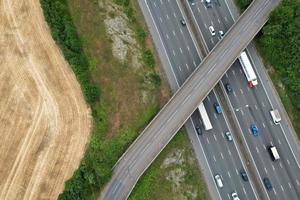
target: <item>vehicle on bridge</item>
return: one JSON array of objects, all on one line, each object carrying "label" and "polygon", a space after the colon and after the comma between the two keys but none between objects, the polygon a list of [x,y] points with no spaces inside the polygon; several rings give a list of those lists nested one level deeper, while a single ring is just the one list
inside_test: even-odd
[{"label": "vehicle on bridge", "polygon": [[199,109],[200,116],[202,120],[203,124],[205,130],[209,130],[213,128],[208,115],[204,105],[202,101],[198,107],[198,111]]},{"label": "vehicle on bridge", "polygon": [[257,78],[252,65],[248,57],[246,52],[244,51],[243,51],[240,56],[239,59],[240,62],[245,75],[247,79],[248,83],[251,88],[257,85],[258,85],[258,83]]}]

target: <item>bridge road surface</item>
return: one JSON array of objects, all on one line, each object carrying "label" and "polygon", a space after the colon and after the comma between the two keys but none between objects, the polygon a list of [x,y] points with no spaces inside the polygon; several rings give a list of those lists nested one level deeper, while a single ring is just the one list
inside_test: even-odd
[{"label": "bridge road surface", "polygon": [[247,45],[266,22],[271,11],[279,4],[280,0],[255,0],[235,23],[226,36],[209,54],[186,81],[165,106],[161,110],[129,148],[120,159],[114,169],[111,181],[108,184],[101,195],[102,199],[127,199],[134,186],[139,178],[151,163],[168,143],[189,117],[200,103],[221,78],[241,52]]},{"label": "bridge road surface", "polygon": [[[274,190],[268,193],[270,199],[300,199],[300,187],[299,183],[300,177],[300,172],[296,157],[294,157],[293,151],[299,153],[298,149],[291,149],[288,142],[285,138],[285,134],[293,134],[291,129],[286,132],[282,127],[288,127],[286,121],[282,121],[281,126],[273,124],[269,111],[274,108],[270,100],[276,98],[274,94],[266,90],[264,86],[268,84],[267,78],[263,73],[257,72],[259,85],[252,89],[249,88],[239,62],[237,61],[227,72],[220,82],[230,83],[233,89],[233,95],[228,95],[238,121],[244,135],[245,141],[249,147],[252,156],[254,160],[261,179],[267,176],[271,180]],[[226,3],[222,0],[219,5],[215,5],[212,9],[207,9],[203,3],[199,3],[189,4],[194,16],[194,18],[206,41],[208,48],[212,49],[218,38],[212,36],[207,28],[207,24],[213,24],[216,31],[221,30],[225,33],[233,23],[231,16]],[[277,162],[272,162],[266,148],[271,144],[276,146],[282,159]],[[253,137],[249,126],[254,123],[257,125],[260,133],[258,138]],[[254,69],[264,69],[261,63],[253,62],[256,55],[252,56],[251,52],[247,51],[249,57],[252,61]],[[295,142],[292,138],[289,142]]]},{"label": "bridge road surface", "polygon": [[[200,115],[198,111],[194,112],[191,118],[191,123],[185,124],[187,127],[188,134],[194,134],[196,137],[190,137],[196,153],[205,153],[206,159],[197,158],[202,168],[207,173],[205,177],[209,186],[210,190],[214,189],[219,191],[210,191],[211,196],[215,199],[228,199],[228,195],[235,191],[238,193],[240,198],[245,199],[257,199],[254,192],[251,183],[242,181],[239,171],[244,168],[238,153],[234,142],[228,142],[224,136],[225,132],[230,130],[224,118],[223,114],[216,114],[213,104],[218,101],[214,92],[210,92],[209,96],[203,101],[214,129],[207,131],[203,131],[202,135],[198,136],[195,130],[195,126],[201,127]],[[166,52],[162,59],[168,59],[171,66],[163,66],[168,68],[172,68],[173,72],[172,76],[177,80],[178,85],[182,85],[184,82],[200,63],[200,59],[189,30],[188,26],[183,26],[179,21],[184,18],[176,1],[174,0],[161,2],[158,0],[144,0],[148,7],[148,12],[143,15],[147,15],[149,12],[157,30],[152,35],[158,34],[160,39],[158,39],[156,46],[163,46]],[[214,174],[219,174],[223,177],[224,187],[219,190],[215,183],[214,178]],[[208,164],[208,169],[205,168],[204,163]],[[174,92],[179,88],[177,87]]]}]

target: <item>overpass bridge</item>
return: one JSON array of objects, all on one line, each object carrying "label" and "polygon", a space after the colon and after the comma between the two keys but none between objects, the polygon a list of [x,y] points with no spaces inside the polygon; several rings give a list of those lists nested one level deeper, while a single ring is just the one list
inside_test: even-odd
[{"label": "overpass bridge", "polygon": [[139,178],[187,120],[197,107],[199,103],[203,100],[218,82],[244,49],[266,22],[271,12],[280,2],[280,0],[255,0],[235,23],[223,38],[208,55],[170,100],[160,111],[123,155],[119,160],[114,169],[112,178],[102,193],[100,198],[106,200],[116,200],[127,199],[129,195]]}]

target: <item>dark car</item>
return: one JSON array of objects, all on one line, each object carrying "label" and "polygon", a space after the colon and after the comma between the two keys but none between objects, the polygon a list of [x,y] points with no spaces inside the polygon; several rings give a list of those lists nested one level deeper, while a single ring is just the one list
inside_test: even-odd
[{"label": "dark car", "polygon": [[248,177],[244,169],[242,169],[241,171],[240,169],[240,174],[241,176],[244,181],[248,181]]},{"label": "dark car", "polygon": [[232,88],[230,84],[228,83],[226,84],[225,85],[225,86],[227,93],[231,93],[232,92]]},{"label": "dark car", "polygon": [[268,179],[270,178],[264,178],[263,181],[265,186],[267,190],[272,190],[273,188],[270,180]]},{"label": "dark car", "polygon": [[214,106],[216,113],[221,114],[222,112],[221,106],[217,103],[214,103]]},{"label": "dark car", "polygon": [[183,26],[187,25],[186,24],[185,20],[183,19],[180,20],[180,21]]},{"label": "dark car", "polygon": [[202,130],[198,125],[196,128],[196,131],[198,135],[202,135]]},{"label": "dark car", "polygon": [[256,125],[255,124],[251,124],[250,128],[251,128],[252,133],[254,136],[258,136],[258,129]]}]

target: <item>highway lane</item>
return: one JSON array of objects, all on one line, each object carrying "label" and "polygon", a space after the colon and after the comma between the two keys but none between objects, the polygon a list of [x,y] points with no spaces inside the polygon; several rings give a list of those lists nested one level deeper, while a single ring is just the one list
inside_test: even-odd
[{"label": "highway lane", "polygon": [[[300,171],[291,151],[286,155],[283,153],[287,165],[280,163],[278,170],[272,163],[266,150],[266,146],[274,143],[274,139],[270,137],[272,132],[275,137],[280,137],[280,129],[276,130],[272,127],[276,127],[271,120],[269,111],[273,108],[268,100],[263,87],[259,86],[254,90],[250,90],[245,83],[245,78],[238,61],[235,67],[233,67],[226,74],[226,76],[221,80],[226,83],[230,82],[233,87],[236,85],[242,87],[237,87],[230,99],[232,104],[236,108],[243,108],[243,106],[248,105],[253,101],[255,105],[253,110],[251,105],[239,110],[238,118],[244,133],[249,131],[250,124],[244,119],[246,118],[254,123],[255,121],[259,121],[260,123],[256,122],[259,126],[263,128],[265,132],[262,137],[263,139],[259,144],[255,143],[251,144],[251,136],[247,135],[246,141],[249,143],[250,149],[260,173],[261,177],[269,177],[273,183],[274,189],[274,194],[269,194],[271,199],[285,199],[290,198],[292,199],[299,198],[298,185],[299,181],[299,177],[292,175]],[[208,9],[200,3],[196,3],[191,7],[198,22],[198,26],[201,27],[203,34],[206,39],[208,47],[212,48],[214,43],[210,34],[205,23],[208,22],[214,24],[216,31],[221,30],[225,31],[232,25],[228,19],[231,17],[228,11],[226,16],[219,14],[221,10],[226,10],[225,2],[221,2],[220,6],[215,5],[213,9]],[[289,151],[288,143],[282,144],[283,137],[277,141],[276,146],[285,150]],[[250,114],[248,114],[245,118],[243,109],[251,110]],[[255,98],[251,98],[248,93],[254,91]],[[240,82],[235,81],[235,76],[239,76]],[[291,167],[290,171],[286,169]],[[281,190],[280,193],[275,191]],[[234,73],[230,73],[231,70]],[[241,101],[242,98],[245,101]],[[286,168],[281,167],[286,166]]]},{"label": "highway lane", "polygon": [[[241,160],[238,155],[236,147],[232,143],[228,143],[224,137],[224,133],[229,130],[222,115],[216,115],[216,114],[213,108],[213,103],[218,102],[213,91],[209,96],[209,97],[205,104],[208,109],[208,113],[211,119],[214,129],[200,137],[201,145],[204,150],[210,166],[212,173],[210,178],[213,179],[213,174],[220,174],[223,178],[225,185],[220,192],[223,198],[227,198],[228,195],[235,190],[242,198],[248,195],[251,199],[255,199],[254,193],[249,183],[242,182],[240,177],[239,170],[243,168]],[[162,4],[158,1],[153,1],[153,0],[148,2],[149,8],[156,23],[161,37],[164,44],[163,46],[167,49],[184,49],[175,55],[171,50],[168,54],[169,60],[173,63],[172,67],[176,75],[177,82],[181,85],[183,82],[191,73],[190,69],[194,70],[196,65],[194,64],[193,60],[198,60],[199,57],[196,51],[188,51],[187,45],[189,45],[191,49],[196,49],[190,35],[180,35],[181,36],[176,38],[177,34],[173,34],[172,37],[165,37],[166,33],[177,32],[174,30],[180,30],[181,33],[187,33],[179,29],[187,29],[178,22],[184,17],[180,15],[179,8],[175,1],[166,2]],[[193,119],[193,124],[198,125],[200,120],[198,111],[196,111],[192,117]],[[192,67],[179,69],[176,68],[183,63],[176,63],[175,58],[177,58],[181,61]],[[179,37],[184,36],[185,39],[189,39],[191,41],[186,43],[186,41]],[[174,28],[174,25],[180,24],[180,26]],[[191,59],[190,57],[190,53],[194,53]],[[175,16],[171,18],[166,16]],[[177,48],[174,44],[178,44]],[[195,134],[195,126],[193,132]]]},{"label": "highway lane", "polygon": [[269,14],[278,4],[280,0],[270,0],[268,1],[256,0],[236,23],[225,38],[219,44],[203,61],[201,65],[194,72],[159,113],[150,123],[135,141],[128,149],[119,161],[114,169],[112,178],[105,189],[102,194],[102,199],[126,199],[138,179],[153,160],[172,138],[177,131],[185,122],[198,105],[221,78],[222,76],[239,54],[246,46],[267,20]]}]

